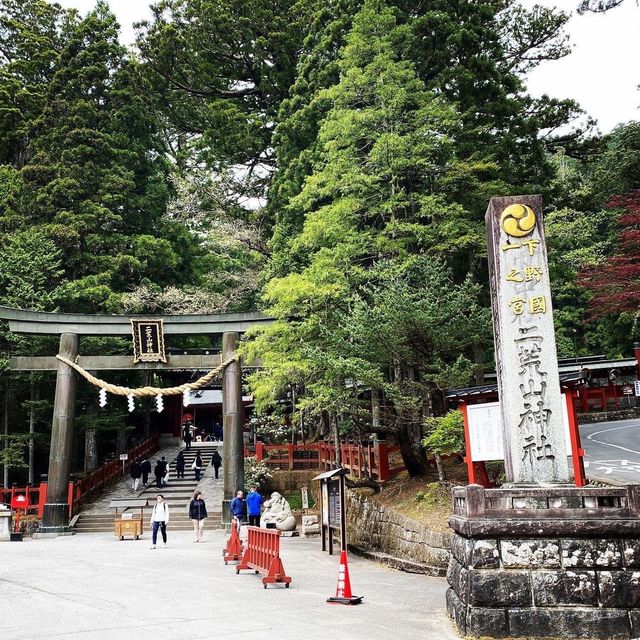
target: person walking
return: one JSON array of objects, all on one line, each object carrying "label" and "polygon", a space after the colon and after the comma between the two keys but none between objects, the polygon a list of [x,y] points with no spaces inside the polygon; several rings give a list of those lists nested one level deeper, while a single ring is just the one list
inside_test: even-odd
[{"label": "person walking", "polygon": [[215,478],[218,479],[219,475],[219,469],[222,464],[222,458],[219,453],[217,449],[213,453],[211,460],[211,464],[214,468]]},{"label": "person walking", "polygon": [[147,487],[148,482],[148,478],[152,470],[151,463],[146,457],[140,465],[142,476],[142,480],[144,487]]},{"label": "person walking", "polygon": [[140,462],[134,461],[130,467],[130,476],[132,480],[132,491],[137,491],[140,480],[142,474]]},{"label": "person walking", "polygon": [[241,491],[237,491],[236,496],[232,501],[230,506],[230,510],[232,519],[237,521],[237,527],[238,535],[240,535],[241,525],[242,521],[244,517],[245,505],[245,501],[243,497],[243,491],[239,490]]},{"label": "person walking", "polygon": [[154,475],[156,479],[156,488],[162,488],[162,484],[164,475],[164,468],[161,460],[158,460],[154,468]]},{"label": "person walking", "polygon": [[151,550],[156,548],[158,529],[160,529],[164,547],[167,547],[167,534],[166,527],[169,521],[169,506],[164,501],[164,497],[162,494],[158,494],[156,503],[153,508],[151,516],[152,538],[152,543]]},{"label": "person walking", "polygon": [[258,492],[256,486],[252,485],[246,499],[247,510],[249,525],[252,526],[260,527],[261,508],[264,501],[262,495]]},{"label": "person walking", "polygon": [[201,473],[203,466],[203,461],[199,450],[194,461],[192,464],[192,468],[195,472],[195,478],[196,482],[199,482]]},{"label": "person walking", "polygon": [[168,463],[166,460],[165,456],[162,456],[160,462],[163,471],[162,476],[161,482],[163,487],[166,485],[168,478]]},{"label": "person walking", "polygon": [[191,444],[193,437],[191,427],[192,426],[190,422],[186,422],[184,426],[183,431],[183,439],[185,443],[185,450],[191,449]]},{"label": "person walking", "polygon": [[216,441],[222,441],[223,439],[223,429],[219,422],[217,420],[214,425],[213,432],[213,436]]},{"label": "person walking", "polygon": [[180,450],[177,456],[176,461],[176,478],[184,478],[184,475],[186,463],[184,454],[182,450]]},{"label": "person walking", "polygon": [[189,516],[193,523],[195,538],[195,542],[203,542],[204,521],[208,516],[205,503],[202,492],[198,490],[196,490],[189,505]]}]

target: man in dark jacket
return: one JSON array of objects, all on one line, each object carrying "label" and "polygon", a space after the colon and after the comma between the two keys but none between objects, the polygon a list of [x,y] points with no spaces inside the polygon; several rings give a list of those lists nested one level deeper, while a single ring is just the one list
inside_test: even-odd
[{"label": "man in dark jacket", "polygon": [[215,478],[218,479],[219,469],[222,464],[222,458],[217,450],[215,450],[212,456],[211,460],[211,464],[214,468]]},{"label": "man in dark jacket", "polygon": [[183,430],[183,439],[185,443],[185,450],[191,449],[191,443],[193,438],[192,431],[192,426],[191,422],[187,421],[184,425]]},{"label": "man in dark jacket", "polygon": [[184,454],[182,450],[180,450],[176,459],[176,478],[184,478],[185,466],[186,463]]},{"label": "man in dark jacket", "polygon": [[148,483],[148,477],[152,470],[151,463],[146,457],[140,465],[141,472],[143,485],[146,487]]},{"label": "man in dark jacket", "polygon": [[165,469],[163,464],[161,460],[158,460],[154,468],[154,475],[156,479],[156,485],[158,489],[162,488],[163,484],[163,480],[165,473]]},{"label": "man in dark jacket", "polygon": [[132,480],[132,491],[137,491],[140,480],[141,475],[142,475],[140,462],[134,461],[130,467],[130,476]]},{"label": "man in dark jacket", "polygon": [[231,502],[230,508],[232,519],[237,519],[238,523],[238,533],[240,533],[240,526],[242,521],[244,517],[245,505],[245,501],[243,497],[243,491],[238,491],[235,498]]}]

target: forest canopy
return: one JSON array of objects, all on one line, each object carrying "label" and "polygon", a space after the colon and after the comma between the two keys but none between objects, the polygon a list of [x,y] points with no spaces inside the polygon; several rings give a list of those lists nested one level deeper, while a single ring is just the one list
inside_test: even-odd
[{"label": "forest canopy", "polygon": [[[425,462],[420,447],[427,421],[446,412],[443,390],[476,382],[493,363],[483,214],[490,196],[541,193],[544,198],[559,356],[627,354],[639,336],[637,255],[640,122],[625,123],[603,136],[575,101],[528,95],[524,78],[535,66],[570,55],[565,12],[537,6],[527,10],[513,0],[479,2],[354,0],[161,0],[152,5],[152,18],[137,26],[137,43],[129,50],[119,43],[119,25],[105,0],[85,15],[42,0],[5,0],[0,8],[0,305],[26,309],[96,313],[184,313],[263,310],[278,321],[245,337],[244,353],[261,359],[264,367],[247,380],[259,412],[277,416],[293,402],[294,421],[304,421],[317,437],[338,434],[362,438],[372,431],[393,433],[413,474]],[[46,446],[50,395],[38,378],[7,371],[8,354],[51,352],[52,342],[12,336],[4,325],[0,332],[6,482],[30,420],[37,423]],[[123,426],[117,411],[108,420],[83,422],[108,432]],[[97,341],[95,351],[111,354],[124,345]],[[95,413],[95,398],[82,396],[81,407]],[[615,3],[583,3],[583,9],[599,11]],[[630,291],[618,291],[621,277],[629,280]],[[615,305],[603,303],[612,292],[620,294]]]}]

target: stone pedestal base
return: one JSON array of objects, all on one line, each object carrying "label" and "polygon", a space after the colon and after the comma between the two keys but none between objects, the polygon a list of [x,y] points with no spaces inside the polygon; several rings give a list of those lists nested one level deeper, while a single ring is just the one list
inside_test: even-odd
[{"label": "stone pedestal base", "polygon": [[455,530],[447,576],[450,587],[446,599],[448,613],[465,636],[496,638],[640,638],[640,523],[637,512],[638,486],[621,489],[532,489],[485,490],[475,485],[454,491],[455,513],[449,524]]},{"label": "stone pedestal base", "polygon": [[42,523],[39,534],[68,534],[70,530],[69,526],[68,507],[67,503],[48,503],[44,504]]}]

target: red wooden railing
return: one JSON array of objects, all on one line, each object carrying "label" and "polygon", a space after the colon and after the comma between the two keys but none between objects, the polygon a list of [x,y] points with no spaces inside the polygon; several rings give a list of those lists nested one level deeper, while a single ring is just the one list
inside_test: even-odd
[{"label": "red wooden railing", "polygon": [[[267,445],[257,441],[254,452],[245,447],[245,456],[254,455],[258,461],[262,461],[272,468],[295,470],[313,469],[326,470],[336,468],[335,445],[325,442],[302,445]],[[375,444],[359,445],[351,443],[341,443],[340,448],[342,466],[348,470],[353,475],[360,478],[365,476],[365,465],[370,477],[380,481],[385,481],[395,476],[405,468],[402,464],[392,464],[390,455],[399,450],[398,446],[390,447],[384,440]]]},{"label": "red wooden railing", "polygon": [[[69,482],[67,497],[67,502],[69,506],[69,518],[74,512],[74,508],[94,492],[106,486],[122,476],[122,463],[118,458],[107,462],[80,480]],[[22,494],[27,496],[28,504],[27,511],[37,512],[38,518],[42,518],[47,492],[47,481],[42,481],[38,487],[22,487],[0,488],[0,502],[9,504],[15,494]],[[133,447],[127,452],[128,456],[125,466],[125,471],[130,465],[133,461],[143,459],[158,450],[159,436],[155,433],[153,436]]]}]

